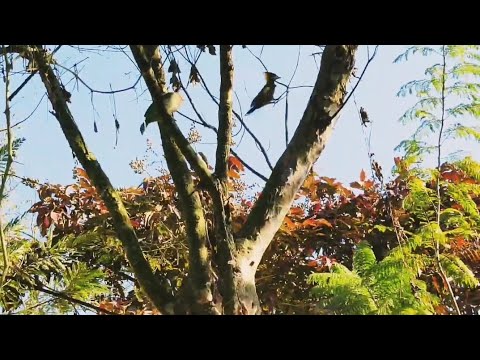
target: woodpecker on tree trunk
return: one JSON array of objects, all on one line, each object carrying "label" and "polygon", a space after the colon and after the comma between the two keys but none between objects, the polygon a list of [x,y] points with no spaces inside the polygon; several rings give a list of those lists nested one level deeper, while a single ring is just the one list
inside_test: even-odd
[{"label": "woodpecker on tree trunk", "polygon": [[261,90],[253,100],[251,104],[251,109],[244,115],[248,115],[256,110],[272,102],[274,96],[275,86],[276,88],[275,81],[281,78],[275,74],[270,72],[265,72],[266,83]]},{"label": "woodpecker on tree trunk", "polygon": [[[182,96],[177,92],[168,92],[162,96],[162,100],[166,110],[169,115],[172,116],[174,112],[178,111],[182,104],[184,100]],[[145,114],[145,120],[142,124],[140,128],[141,135],[143,134],[146,128],[150,123],[160,121],[161,117],[156,108],[153,102],[148,108]]]}]

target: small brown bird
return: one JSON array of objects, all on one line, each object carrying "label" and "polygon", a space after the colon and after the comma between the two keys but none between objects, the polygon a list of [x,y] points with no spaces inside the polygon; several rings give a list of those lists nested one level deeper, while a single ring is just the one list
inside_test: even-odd
[{"label": "small brown bird", "polygon": [[253,100],[251,104],[251,109],[244,115],[248,115],[256,110],[272,102],[274,96],[275,86],[276,88],[275,81],[281,78],[273,73],[269,72],[265,72],[266,83],[261,90]]},{"label": "small brown bird", "polygon": [[360,109],[360,113],[362,124],[363,126],[367,126],[368,125],[366,124],[371,122],[366,111],[362,106]]}]

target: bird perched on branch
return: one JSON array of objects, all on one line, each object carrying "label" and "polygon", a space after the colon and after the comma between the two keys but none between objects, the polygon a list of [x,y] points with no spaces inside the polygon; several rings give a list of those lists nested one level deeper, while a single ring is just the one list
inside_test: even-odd
[{"label": "bird perched on branch", "polygon": [[[166,110],[171,117],[175,112],[179,110],[184,100],[182,96],[177,92],[168,92],[162,96],[162,100]],[[142,135],[149,124],[153,122],[158,122],[161,118],[161,116],[157,110],[153,102],[148,108],[145,114],[145,120],[140,127],[140,131]]]},{"label": "bird perched on branch", "polygon": [[251,109],[244,115],[248,115],[256,110],[272,102],[274,96],[275,86],[276,88],[275,81],[281,78],[273,73],[269,72],[265,72],[266,83],[261,90],[253,100],[251,104]]},{"label": "bird perched on branch", "polygon": [[368,115],[366,111],[362,106],[360,109],[360,111],[361,121],[363,126],[367,126],[368,125],[366,124],[371,122]]}]

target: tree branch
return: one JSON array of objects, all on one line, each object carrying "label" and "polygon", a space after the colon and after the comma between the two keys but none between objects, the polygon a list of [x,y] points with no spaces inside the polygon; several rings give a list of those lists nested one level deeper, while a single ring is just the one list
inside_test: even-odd
[{"label": "tree branch", "polygon": [[[242,125],[253,139],[255,142],[260,151],[263,155],[267,164],[272,171],[273,167],[267,153],[265,149],[261,143],[258,139],[253,133],[245,124],[241,115],[236,112],[237,111],[232,110],[234,116],[239,120]],[[219,102],[216,97],[212,94],[207,85],[200,72],[198,70],[198,74],[202,85],[205,90],[212,100],[219,106]]]},{"label": "tree branch", "polygon": [[224,299],[224,310],[226,314],[235,314],[239,312],[240,305],[235,282],[234,262],[236,249],[231,227],[231,221],[228,209],[228,160],[230,153],[230,148],[233,124],[232,118],[233,102],[233,82],[234,70],[231,45],[220,45],[220,74],[221,78],[220,91],[220,100],[218,112],[219,122],[219,129],[217,135],[216,168],[215,173],[218,180],[218,192],[212,197],[215,220],[215,231],[217,238],[217,263],[222,275],[222,292]]},{"label": "tree branch", "polygon": [[240,265],[244,272],[255,271],[264,253],[284,219],[294,199],[295,195],[323,150],[337,120],[338,109],[342,106],[346,93],[346,86],[351,75],[355,60],[357,45],[339,45],[335,46],[327,46],[323,55],[321,65],[315,86],[306,109],[297,129],[288,146],[278,161],[261,195],[255,204],[246,222],[240,232],[238,242]]},{"label": "tree branch", "polygon": [[219,122],[219,129],[217,135],[217,141],[216,160],[215,173],[218,179],[222,182],[225,187],[227,182],[228,159],[230,152],[231,136],[233,125],[232,117],[233,101],[233,80],[234,70],[231,45],[220,45],[220,74],[221,78],[220,91],[220,100],[218,112]]},{"label": "tree branch", "polygon": [[74,304],[78,304],[79,305],[94,311],[104,313],[110,315],[116,315],[115,313],[99,307],[89,303],[72,297],[60,292],[45,288],[43,285],[37,284],[33,286],[33,289],[58,298],[65,300]]},{"label": "tree branch", "polygon": [[89,85],[74,71],[66,67],[59,64],[55,65],[62,69],[63,69],[69,73],[78,81],[88,89],[91,93],[106,94],[110,95],[127,91],[135,89],[135,88],[141,79],[141,76],[138,77],[135,82],[131,86],[124,88],[116,90],[110,89],[112,90],[97,90],[93,88]]},{"label": "tree branch", "polygon": [[[211,314],[217,313],[212,303],[213,298],[211,276],[212,272],[208,255],[208,234],[202,204],[183,154],[177,144],[174,137],[170,131],[173,127],[165,125],[165,120],[158,124],[160,132],[166,161],[180,199],[182,213],[185,219],[186,229],[189,245],[189,265],[191,269],[189,277],[192,286],[193,294],[199,312]],[[139,45],[131,46],[133,56],[143,75],[152,72],[153,78],[147,77],[150,83],[149,90],[160,91],[160,95],[164,94],[167,90],[160,54],[156,45],[155,48]],[[153,69],[151,64],[156,64]]]},{"label": "tree branch", "polygon": [[150,61],[145,58],[148,54],[146,49],[141,45],[131,45],[131,50],[136,60],[142,75],[160,115],[160,126],[165,128],[181,151],[192,168],[197,174],[209,191],[214,191],[215,188],[212,175],[209,170],[207,165],[197,154],[176,124],[172,116],[167,113],[161,98],[164,92],[157,81]]},{"label": "tree branch", "polygon": [[137,278],[142,289],[156,307],[163,312],[167,312],[165,306],[172,301],[172,296],[163,288],[155,277],[149,264],[145,258],[139,245],[138,239],[132,226],[127,212],[120,197],[111,184],[109,179],[94,156],[89,150],[71,114],[62,91],[61,85],[49,63],[49,55],[41,48],[37,46],[30,49],[39,67],[39,73],[47,91],[48,96],[55,112],[54,113],[72,150],[86,171],[106,205],[112,217],[114,228],[125,250],[127,258]]},{"label": "tree branch", "polygon": [[[218,135],[218,131],[216,127],[212,125],[205,121],[197,109],[193,101],[185,87],[181,84],[182,88],[188,99],[201,124],[202,125],[207,128],[211,129],[213,131]],[[230,149],[231,153],[238,158],[241,163],[249,170],[255,175],[261,179],[266,182],[267,178],[263,175],[258,172],[252,167],[245,162],[233,149]],[[192,121],[194,120],[181,113],[180,114],[180,115]]]},{"label": "tree branch", "polygon": [[[45,287],[42,283],[38,281],[34,281],[31,278],[31,282],[23,280],[24,279],[8,276],[9,280],[17,281],[25,286],[29,289],[33,289],[58,298],[63,299],[71,303],[77,304],[95,311],[100,312],[111,315],[116,315],[115,313],[99,307],[84,301],[74,298],[68,295],[58,291]],[[38,306],[39,304],[35,305]]]},{"label": "tree branch", "polygon": [[[12,69],[12,65],[8,57],[8,53],[4,52],[3,53],[5,64],[5,76],[4,74],[5,81],[5,111],[7,134],[7,158],[4,173],[1,179],[0,192],[0,208],[1,210],[5,194],[5,190],[11,166],[13,162],[13,137],[11,125],[10,100],[9,101],[10,81],[10,73]],[[2,217],[4,216],[0,213],[0,239],[3,257],[3,270],[0,285],[0,289],[2,288],[10,266],[7,242],[4,232]]]}]

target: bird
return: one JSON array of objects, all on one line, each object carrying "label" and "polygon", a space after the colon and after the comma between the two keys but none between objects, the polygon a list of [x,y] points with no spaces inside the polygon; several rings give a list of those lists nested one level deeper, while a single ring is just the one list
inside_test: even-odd
[{"label": "bird", "polygon": [[[171,116],[173,116],[173,113],[177,112],[183,103],[184,99],[179,92],[168,92],[162,96],[162,101],[164,105],[166,112]],[[149,124],[153,122],[157,122],[162,118],[158,111],[154,103],[152,103],[148,108],[145,113],[145,120],[140,127],[140,131],[142,135]]]},{"label": "bird", "polygon": [[248,115],[252,113],[256,110],[270,103],[273,99],[275,88],[275,81],[281,78],[273,73],[269,72],[265,72],[266,83],[264,86],[253,100],[251,104],[251,109],[244,115]]},{"label": "bird", "polygon": [[360,109],[360,111],[361,121],[363,126],[367,126],[368,125],[366,124],[371,122],[368,115],[366,111],[362,106]]}]

